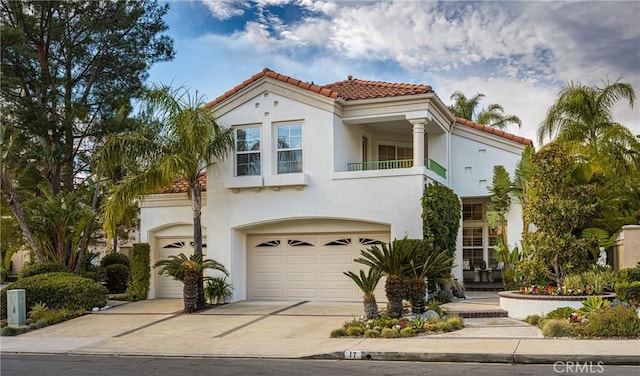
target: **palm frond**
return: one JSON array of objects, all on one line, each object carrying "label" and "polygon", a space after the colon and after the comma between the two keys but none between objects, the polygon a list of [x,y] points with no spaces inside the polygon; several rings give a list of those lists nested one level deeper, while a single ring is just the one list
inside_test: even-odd
[{"label": "palm frond", "polygon": [[376,287],[382,276],[382,273],[378,270],[374,268],[370,268],[366,274],[365,274],[364,270],[361,269],[358,274],[353,273],[352,271],[344,272],[343,273],[354,281],[358,287],[362,290],[365,295],[373,293]]}]

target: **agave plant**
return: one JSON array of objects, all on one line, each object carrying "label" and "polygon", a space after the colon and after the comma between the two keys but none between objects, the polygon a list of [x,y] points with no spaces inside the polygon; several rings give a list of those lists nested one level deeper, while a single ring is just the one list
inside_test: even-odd
[{"label": "agave plant", "polygon": [[373,292],[382,276],[382,273],[377,269],[371,267],[366,275],[362,269],[359,271],[359,275],[352,272],[353,271],[344,272],[345,275],[351,278],[362,291],[364,294],[363,301],[365,316],[368,319],[372,319],[379,316],[378,306]]},{"label": "agave plant", "polygon": [[395,246],[394,242],[387,244],[381,244],[380,247],[374,246],[365,250],[361,250],[361,257],[354,261],[363,264],[379,271],[386,277],[385,290],[389,305],[389,309],[388,313],[390,317],[397,318],[402,315],[403,283],[403,277],[409,266],[409,247]]},{"label": "agave plant", "polygon": [[212,259],[203,259],[201,255],[193,255],[187,256],[181,253],[177,255],[171,255],[166,259],[158,261],[154,264],[154,268],[159,268],[160,275],[166,275],[183,283],[184,312],[189,313],[196,312],[198,305],[199,285],[202,272],[206,269],[212,269],[222,271],[226,276],[230,275],[223,265]]}]

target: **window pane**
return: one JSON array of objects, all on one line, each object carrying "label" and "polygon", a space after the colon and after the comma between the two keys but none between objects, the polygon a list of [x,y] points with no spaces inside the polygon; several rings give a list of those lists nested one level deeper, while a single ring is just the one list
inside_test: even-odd
[{"label": "window pane", "polygon": [[396,158],[396,150],[395,146],[385,145],[379,145],[378,150],[378,159],[381,161],[391,160],[395,160]]},{"label": "window pane", "polygon": [[236,156],[237,176],[259,175],[261,174],[260,153],[246,153],[244,154],[237,154]]},{"label": "window pane", "polygon": [[413,148],[411,147],[397,147],[397,158],[401,160],[404,159],[413,159]]},{"label": "window pane", "polygon": [[293,150],[291,151],[282,151],[278,152],[278,174],[291,173],[302,173],[302,150]]},{"label": "window pane", "polygon": [[237,129],[236,136],[236,150],[240,152],[245,151],[256,151],[260,150],[260,130],[257,126],[252,128],[245,128]]},{"label": "window pane", "polygon": [[302,136],[301,125],[284,125],[282,126],[278,126],[277,131],[278,149],[302,148]]}]

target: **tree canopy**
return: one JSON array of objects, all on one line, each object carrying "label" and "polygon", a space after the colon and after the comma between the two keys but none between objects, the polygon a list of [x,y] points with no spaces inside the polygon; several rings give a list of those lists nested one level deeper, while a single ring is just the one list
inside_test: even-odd
[{"label": "tree canopy", "polygon": [[504,114],[504,106],[497,104],[490,104],[485,108],[480,110],[479,107],[481,101],[486,95],[479,93],[469,98],[460,91],[455,91],[450,98],[455,101],[448,109],[456,116],[465,119],[473,121],[480,124],[500,129],[504,129],[510,124],[515,124],[521,127],[522,123],[519,117],[515,115],[510,115]]},{"label": "tree canopy", "polygon": [[[46,193],[62,205],[64,196],[74,192],[81,207],[86,207],[94,213],[87,227],[80,222],[69,225],[82,228],[82,241],[77,243],[80,249],[86,247],[86,241],[96,227],[92,225],[102,191],[99,187],[100,179],[92,169],[92,155],[108,135],[133,123],[110,121],[119,110],[129,106],[131,100],[139,95],[152,64],[173,59],[173,41],[162,33],[168,28],[162,19],[168,9],[167,5],[158,5],[156,1],[115,1],[111,2],[81,1],[56,2],[52,1],[15,1],[1,0],[0,5],[0,23],[3,78],[0,83],[2,121],[6,129],[2,138],[3,149],[11,143],[11,154],[2,157],[2,193],[20,224],[25,237],[33,239],[32,218],[21,209],[26,203]],[[46,258],[33,240],[27,240],[39,259]],[[67,252],[78,252],[66,243]]]}]

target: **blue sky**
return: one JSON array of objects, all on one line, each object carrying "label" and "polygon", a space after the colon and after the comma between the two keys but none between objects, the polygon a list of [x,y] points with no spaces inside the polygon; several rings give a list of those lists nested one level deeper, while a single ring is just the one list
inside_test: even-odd
[{"label": "blue sky", "polygon": [[[570,80],[593,85],[622,76],[640,94],[640,1],[547,2],[539,1],[469,2],[391,1],[239,0],[206,0],[202,1],[169,1],[170,9],[165,19],[170,28],[167,34],[175,40],[176,57],[173,61],[153,65],[148,81],[182,85],[197,90],[212,100],[266,67],[301,80],[322,84],[343,80],[349,75],[360,79],[429,84],[447,105],[453,91],[459,90],[469,96],[479,93],[487,95],[483,104],[498,103],[504,106],[506,113],[518,115],[523,120],[523,128],[511,127],[509,131],[535,140],[536,129],[562,86]],[[640,134],[640,102],[631,109],[626,105],[616,107],[615,119],[630,128],[634,134]]]}]

